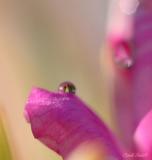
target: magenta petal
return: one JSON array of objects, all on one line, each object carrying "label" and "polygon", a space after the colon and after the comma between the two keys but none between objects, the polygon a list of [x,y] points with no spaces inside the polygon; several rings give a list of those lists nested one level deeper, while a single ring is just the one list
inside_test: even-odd
[{"label": "magenta petal", "polygon": [[65,157],[74,149],[80,144],[87,141],[96,140],[99,142],[101,142],[107,152],[107,154],[112,156],[119,160],[121,160],[121,154],[113,137],[113,136],[104,124],[78,97],[73,94],[67,93],[56,93],[50,92],[46,90],[38,88],[32,89],[32,91],[28,99],[25,110],[27,112],[25,117],[28,117],[28,121],[30,121],[32,130],[34,137],[38,139],[43,143],[53,150],[58,153],[63,157]]},{"label": "magenta petal", "polygon": [[139,148],[139,150],[145,154],[145,159],[148,160],[152,160],[152,109],[142,120],[138,126],[134,136],[134,138],[138,148]]},{"label": "magenta petal", "polygon": [[[131,56],[126,54],[132,52],[133,61],[134,63],[132,67],[127,70],[121,69],[115,65],[115,69],[114,90],[113,96],[114,98],[116,118],[119,126],[122,139],[129,148],[134,149],[134,145],[132,145],[132,136],[136,128],[143,117],[151,110],[152,104],[152,84],[151,86],[152,78],[152,44],[151,46],[152,40],[152,31],[150,27],[146,27],[151,25],[152,19],[152,6],[150,0],[140,0],[140,4],[135,13],[130,16],[132,20],[132,34],[130,38],[130,42],[133,50],[129,50],[127,43],[123,39],[126,39],[126,34],[120,38],[112,41],[112,46],[110,42],[110,44],[113,48],[115,61],[123,66],[124,62],[131,62],[129,57]],[[129,22],[125,21],[127,25],[125,27],[129,29]],[[121,22],[118,17],[118,23],[121,27]],[[116,32],[115,35],[120,35],[120,34]],[[128,1],[128,4],[131,3],[131,1]],[[122,39],[122,43],[119,39]],[[124,31],[127,33],[127,30]],[[119,51],[118,49],[119,46]]]}]

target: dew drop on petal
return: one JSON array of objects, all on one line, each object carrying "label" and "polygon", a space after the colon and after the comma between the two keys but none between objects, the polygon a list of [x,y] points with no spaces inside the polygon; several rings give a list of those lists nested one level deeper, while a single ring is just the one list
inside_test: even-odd
[{"label": "dew drop on petal", "polygon": [[131,52],[131,50],[129,46],[126,42],[122,42],[117,45],[115,50],[114,51],[114,59],[115,63],[119,65],[120,67],[125,68],[130,68],[133,64],[133,59],[130,52]]},{"label": "dew drop on petal", "polygon": [[59,85],[58,90],[60,93],[70,93],[75,94],[76,92],[76,87],[75,86],[72,82],[66,81],[64,82],[63,82]]}]

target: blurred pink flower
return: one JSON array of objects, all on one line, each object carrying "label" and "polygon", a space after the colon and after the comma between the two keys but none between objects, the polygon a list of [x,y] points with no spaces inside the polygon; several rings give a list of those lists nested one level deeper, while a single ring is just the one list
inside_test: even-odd
[{"label": "blurred pink flower", "polygon": [[[141,0],[133,1],[135,0],[127,1],[123,0],[117,2],[117,4],[114,3],[110,21],[110,26],[107,35],[107,40],[112,52],[110,52],[110,56],[114,62],[112,66],[113,70],[113,76],[111,80],[113,88],[111,89],[112,93],[112,104],[114,107],[115,116],[120,138],[123,145],[127,148],[128,152],[133,153],[142,153],[143,157],[139,154],[130,154],[126,156],[137,158],[137,160],[141,158],[151,160],[152,158],[152,142],[151,144],[152,136],[151,131],[152,127],[150,125],[152,118],[151,114],[152,110],[152,89],[151,85],[152,79],[152,32],[151,28],[152,20],[152,5],[151,0]],[[133,12],[125,12],[131,8],[127,6],[133,6]],[[121,2],[127,5],[120,6],[120,2]]]}]

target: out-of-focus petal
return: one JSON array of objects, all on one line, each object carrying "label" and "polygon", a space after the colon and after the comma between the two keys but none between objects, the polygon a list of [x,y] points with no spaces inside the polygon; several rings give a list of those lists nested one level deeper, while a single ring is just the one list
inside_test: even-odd
[{"label": "out-of-focus petal", "polygon": [[[111,30],[108,32],[111,33],[111,37],[109,44],[113,50],[112,56],[115,58],[116,65],[114,65],[115,71],[115,75],[113,80],[112,78],[114,88],[113,97],[114,97],[115,107],[114,112],[115,110],[118,125],[121,133],[123,142],[132,150],[133,139],[132,138],[133,133],[143,117],[151,110],[152,106],[152,87],[151,83],[152,79],[152,44],[151,46],[152,40],[152,33],[151,29],[152,17],[152,9],[151,0],[138,0],[135,6],[135,13],[127,15],[123,12],[122,7],[120,10],[120,5],[115,12],[113,11],[111,22],[115,21],[117,18],[117,23],[111,23]],[[124,66],[130,66],[131,62],[134,62],[128,70],[124,68],[120,69],[119,65]],[[123,1],[130,7],[129,3],[133,3],[133,1]],[[127,46],[131,46],[131,50],[127,48],[130,48]],[[122,41],[120,44],[120,40]],[[119,28],[117,26],[118,24]]]},{"label": "out-of-focus petal", "polygon": [[145,155],[144,159],[147,160],[152,160],[152,109],[142,120],[137,128],[137,129],[134,136],[135,142],[137,146],[138,149],[139,147],[139,151],[140,151]]},{"label": "out-of-focus petal", "polygon": [[132,72],[132,66],[133,62],[132,58],[131,47],[129,41],[121,37],[111,37],[113,38],[109,39],[108,43],[111,49],[111,55],[113,71],[113,76],[111,76],[111,81],[112,85],[111,89],[112,101],[111,105],[113,106],[113,111],[116,122],[117,130],[122,143],[128,150],[132,152],[134,145],[132,140],[132,136],[134,132],[134,114],[132,100]]},{"label": "out-of-focus petal", "polygon": [[111,81],[112,87],[110,91],[111,91],[112,99],[112,105],[115,118],[118,134],[120,138],[122,143],[128,150],[132,152],[133,148],[134,148],[132,138],[134,127],[134,123],[132,97],[132,67],[134,62],[133,59],[133,50],[132,52],[133,47],[132,38],[134,33],[133,32],[133,27],[134,19],[133,15],[136,10],[136,4],[131,0],[122,1],[111,0],[109,8],[109,18],[107,22],[107,41],[108,45],[111,50],[111,56],[110,54],[113,64],[113,76],[111,76]]},{"label": "out-of-focus petal", "polygon": [[28,113],[28,120],[31,124],[31,126],[34,137],[38,139],[43,143],[58,153],[64,158],[68,156],[73,150],[81,144],[85,142],[96,141],[104,146],[106,154],[110,155],[119,160],[123,158],[120,157],[122,156],[116,142],[113,137],[109,130],[97,116],[79,99],[76,95],[68,93],[58,93],[50,92],[46,90],[38,88],[32,89],[32,91],[28,99],[25,110],[27,112],[26,117]]}]

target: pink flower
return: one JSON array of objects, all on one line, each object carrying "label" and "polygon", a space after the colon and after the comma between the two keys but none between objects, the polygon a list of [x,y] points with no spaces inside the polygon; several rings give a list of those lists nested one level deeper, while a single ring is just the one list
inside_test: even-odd
[{"label": "pink flower", "polygon": [[76,95],[72,93],[58,92],[57,93],[48,91],[44,89],[34,88],[30,94],[25,108],[25,116],[27,120],[31,125],[31,127],[34,137],[59,154],[64,158],[65,158],[77,147],[81,144],[85,142],[89,142],[93,141],[99,143],[101,143],[107,155],[108,155],[119,160],[122,160],[122,155],[113,135],[110,131],[94,112],[91,111],[88,106],[79,99]]},{"label": "pink flower", "polygon": [[[27,120],[31,125],[31,127],[34,137],[59,154],[65,159],[76,147],[85,142],[89,142],[93,141],[102,144],[103,148],[108,156],[115,158],[117,160],[130,159],[140,159],[141,157],[145,160],[152,160],[152,129],[151,125],[152,117],[152,111],[142,120],[137,129],[135,133],[132,137],[134,136],[136,147],[137,145],[136,152],[133,151],[129,153],[126,147],[126,152],[122,149],[121,151],[118,146],[119,141],[115,139],[113,134],[98,117],[95,113],[90,110],[88,106],[81,101],[76,95],[72,93],[58,92],[56,93],[48,91],[44,89],[34,88],[30,94],[25,109],[25,116]],[[111,160],[110,158],[106,160]]]},{"label": "pink flower", "polygon": [[[151,48],[152,38],[151,26],[152,18],[152,8],[150,0],[141,0],[139,7],[132,17],[131,16],[133,29],[131,33],[130,29],[131,24],[129,21],[129,26],[127,31],[120,28],[114,28],[114,31],[122,30],[118,36],[116,31],[110,38],[111,47],[114,52],[113,57],[117,65],[114,65],[115,71],[113,101],[115,104],[115,113],[119,129],[121,133],[121,139],[123,146],[117,146],[121,143],[116,139],[114,135],[91,109],[76,96],[72,88],[66,93],[64,87],[57,93],[38,88],[34,88],[30,94],[25,109],[25,115],[31,126],[34,137],[38,139],[47,146],[59,154],[65,159],[72,151],[82,143],[94,141],[101,144],[106,154],[110,156],[107,160],[115,159],[118,160],[152,160],[152,89],[151,85],[152,79],[152,46]],[[119,25],[123,26],[127,29],[127,25]],[[125,15],[126,19],[129,18]]]}]

